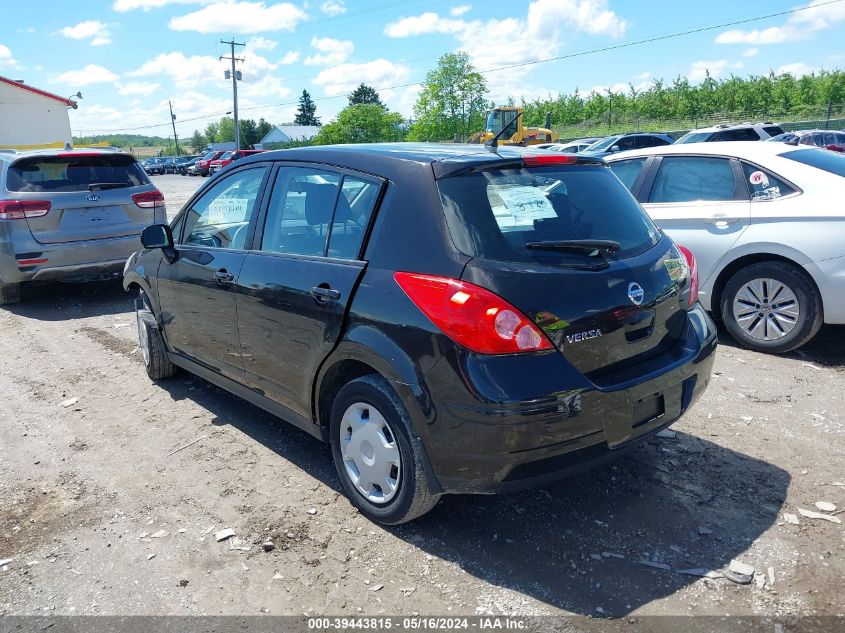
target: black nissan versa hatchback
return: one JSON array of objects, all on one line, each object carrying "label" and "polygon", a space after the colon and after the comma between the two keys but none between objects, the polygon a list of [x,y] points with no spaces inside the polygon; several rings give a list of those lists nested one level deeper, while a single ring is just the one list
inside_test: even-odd
[{"label": "black nissan versa hatchback", "polygon": [[368,518],[387,525],[408,521],[428,511],[443,493],[490,493],[543,484],[615,456],[678,419],[706,389],[716,349],[716,329],[697,301],[697,273],[693,256],[661,233],[601,159],[519,149],[456,145],[376,144],[314,147],[270,152],[241,160],[202,187],[169,225],[148,226],[141,239],[145,247],[125,264],[124,287],[136,291],[139,334],[147,371],[154,380],[170,377],[178,366],[230,391],[330,443],[337,470],[349,498]]}]

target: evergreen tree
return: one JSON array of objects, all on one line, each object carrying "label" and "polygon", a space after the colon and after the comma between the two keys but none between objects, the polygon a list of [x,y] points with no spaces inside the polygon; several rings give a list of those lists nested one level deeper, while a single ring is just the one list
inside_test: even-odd
[{"label": "evergreen tree", "polygon": [[362,83],[348,96],[349,106],[355,105],[368,104],[377,105],[384,108],[385,106],[381,101],[378,92],[373,88],[363,83]]},{"label": "evergreen tree", "polygon": [[299,106],[294,121],[294,125],[313,126],[317,126],[321,125],[319,117],[316,116],[316,106],[307,90],[303,90],[302,94],[299,100]]}]

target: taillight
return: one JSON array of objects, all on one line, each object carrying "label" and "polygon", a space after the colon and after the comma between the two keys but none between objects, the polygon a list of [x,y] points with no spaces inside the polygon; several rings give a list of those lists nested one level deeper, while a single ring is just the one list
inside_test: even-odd
[{"label": "taillight", "polygon": [[529,167],[533,166],[556,165],[566,165],[575,164],[578,160],[575,155],[567,154],[539,154],[535,155],[524,155],[522,158],[523,163]]},{"label": "taillight", "polygon": [[689,272],[690,284],[690,290],[688,306],[690,307],[698,300],[699,294],[699,278],[696,259],[690,250],[684,246],[678,245],[678,248],[684,256],[686,261]]},{"label": "taillight", "polygon": [[47,214],[51,208],[51,201],[29,200],[0,200],[0,220],[14,220],[41,217]]},{"label": "taillight", "polygon": [[393,277],[415,305],[441,330],[451,339],[471,351],[481,354],[507,354],[529,352],[552,349],[552,345],[539,328],[516,308],[494,293],[476,285],[451,278],[403,272],[396,272]]},{"label": "taillight", "polygon": [[157,206],[163,206],[165,201],[161,192],[155,189],[154,191],[144,192],[133,194],[132,198],[136,205],[142,208],[153,208]]}]

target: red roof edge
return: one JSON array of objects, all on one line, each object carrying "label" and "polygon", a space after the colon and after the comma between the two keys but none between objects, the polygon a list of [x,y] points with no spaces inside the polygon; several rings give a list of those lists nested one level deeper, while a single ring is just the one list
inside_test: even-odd
[{"label": "red roof edge", "polygon": [[0,82],[14,86],[39,95],[53,99],[62,103],[67,106],[73,107],[76,103],[76,102],[64,97],[45,91],[36,88],[21,82],[10,79],[6,77],[0,76]]}]

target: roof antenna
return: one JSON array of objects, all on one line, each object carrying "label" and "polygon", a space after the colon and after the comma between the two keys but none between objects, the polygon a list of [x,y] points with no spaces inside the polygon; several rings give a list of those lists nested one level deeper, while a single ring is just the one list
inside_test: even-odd
[{"label": "roof antenna", "polygon": [[498,147],[498,141],[511,126],[518,121],[519,117],[522,115],[523,111],[517,111],[517,115],[506,125],[489,141],[485,143],[485,147],[489,150],[495,153]]}]

